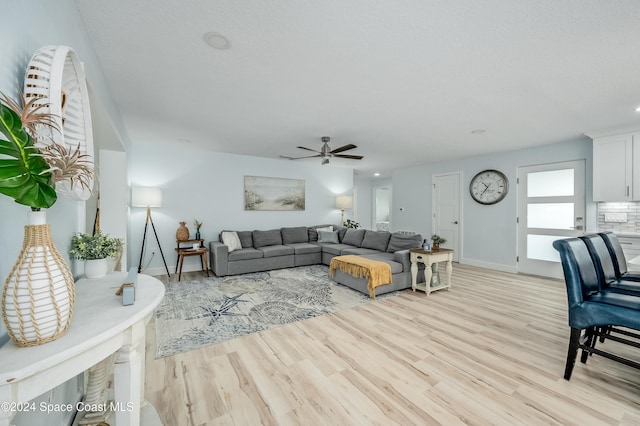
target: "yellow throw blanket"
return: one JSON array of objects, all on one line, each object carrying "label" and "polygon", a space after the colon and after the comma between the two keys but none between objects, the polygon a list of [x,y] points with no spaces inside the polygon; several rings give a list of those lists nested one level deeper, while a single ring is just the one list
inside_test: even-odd
[{"label": "yellow throw blanket", "polygon": [[367,278],[370,297],[375,299],[375,288],[381,285],[390,284],[392,281],[391,266],[385,262],[369,259],[355,255],[346,255],[342,256],[337,256],[331,259],[329,274],[333,279],[336,268],[356,278]]}]

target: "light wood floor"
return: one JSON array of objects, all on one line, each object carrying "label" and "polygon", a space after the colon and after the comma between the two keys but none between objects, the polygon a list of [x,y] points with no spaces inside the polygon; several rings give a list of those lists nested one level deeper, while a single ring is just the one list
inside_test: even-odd
[{"label": "light wood floor", "polygon": [[[566,297],[563,281],[498,272],[455,264],[451,290],[426,294],[409,290],[396,297],[384,299],[328,315],[291,324],[167,358],[155,360],[155,327],[152,321],[148,328],[146,374],[146,398],[157,408],[165,425],[362,425],[497,424],[506,425],[569,424],[592,425],[640,424],[640,371],[594,355],[586,365],[577,362],[571,381],[562,379],[569,334],[566,316]],[[602,346],[629,355],[632,350],[609,341]]]}]

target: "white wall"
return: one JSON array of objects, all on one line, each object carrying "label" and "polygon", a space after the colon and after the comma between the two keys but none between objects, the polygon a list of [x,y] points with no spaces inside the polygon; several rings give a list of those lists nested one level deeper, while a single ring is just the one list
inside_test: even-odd
[{"label": "white wall", "polygon": [[[425,236],[431,235],[431,191],[431,185],[425,184],[431,181],[433,174],[455,171],[463,171],[463,184],[462,227],[463,251],[460,262],[514,271],[516,267],[517,229],[516,225],[517,203],[516,173],[517,167],[581,159],[586,159],[586,172],[587,230],[596,229],[596,206],[592,198],[592,145],[590,139],[582,138],[577,140],[535,148],[470,158],[444,163],[424,165],[395,171],[393,175],[393,228],[411,230],[418,232]],[[510,191],[506,198],[496,205],[484,206],[472,201],[468,191],[469,180],[482,169],[498,169],[506,174],[510,183]]]},{"label": "white wall", "polygon": [[[334,208],[336,195],[351,192],[353,188],[353,170],[310,162],[295,162],[199,150],[186,145],[136,143],[131,149],[131,186],[159,186],[163,192],[163,208],[152,208],[152,215],[169,269],[172,274],[176,265],[175,244],[175,233],[181,221],[185,221],[193,237],[195,230],[193,224],[194,218],[204,223],[201,229],[202,237],[207,241],[217,240],[221,230],[262,230],[293,226],[304,226],[327,223],[339,223],[340,211]],[[305,211],[244,211],[244,175],[298,179],[305,179],[306,207]],[[138,265],[146,212],[144,208],[131,207],[129,261],[130,266]],[[156,253],[145,273],[154,274],[165,273],[152,229],[148,229],[147,238],[147,254]],[[186,259],[183,271],[200,269],[199,258],[191,257]],[[147,255],[144,265],[150,260]]]}]

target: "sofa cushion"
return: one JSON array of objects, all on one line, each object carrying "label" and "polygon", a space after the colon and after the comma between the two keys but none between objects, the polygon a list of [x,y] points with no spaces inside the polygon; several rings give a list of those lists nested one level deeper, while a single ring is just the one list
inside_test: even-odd
[{"label": "sofa cushion", "polygon": [[233,231],[223,231],[221,234],[221,240],[228,248],[228,252],[230,253],[234,251],[242,248],[242,246],[237,232]]},{"label": "sofa cushion", "polygon": [[365,248],[355,247],[353,248],[347,248],[342,250],[340,254],[343,255],[365,255],[376,254],[381,253],[377,250]]},{"label": "sofa cushion", "polygon": [[306,243],[309,241],[308,231],[307,227],[291,227],[287,228],[281,228],[282,242],[283,244]]},{"label": "sofa cushion", "polygon": [[228,261],[236,261],[243,260],[256,259],[263,258],[263,253],[257,249],[251,248],[241,248],[243,249],[236,250],[228,254]]},{"label": "sofa cushion", "polygon": [[343,239],[345,234],[346,234],[347,228],[345,227],[337,227],[336,230],[338,233],[339,242],[342,242]]},{"label": "sofa cushion", "polygon": [[364,238],[361,247],[368,248],[384,252],[386,251],[391,235],[391,233],[384,231],[378,231],[366,230]]},{"label": "sofa cushion", "polygon": [[388,246],[386,252],[392,253],[396,251],[409,249],[414,248],[420,248],[423,240],[421,234],[409,235],[396,232],[391,235]]},{"label": "sofa cushion", "polygon": [[318,253],[322,250],[320,246],[316,244],[304,243],[294,243],[292,244],[288,244],[288,246],[293,248],[296,255],[301,254],[305,254]]},{"label": "sofa cushion", "polygon": [[334,255],[340,255],[343,250],[348,249],[354,249],[358,248],[353,246],[337,243],[339,244],[325,244],[319,243],[322,247],[322,252],[324,253],[328,253]]},{"label": "sofa cushion", "polygon": [[254,248],[259,248],[267,246],[278,245],[282,245],[282,241],[281,232],[279,228],[274,230],[263,231],[259,230],[254,230],[252,234]]},{"label": "sofa cushion", "polygon": [[349,244],[360,248],[364,237],[366,229],[356,229],[348,228],[346,231],[342,241],[343,244]]},{"label": "sofa cushion", "polygon": [[390,265],[391,269],[391,273],[394,274],[400,273],[404,271],[403,265],[400,263],[393,260],[393,256],[389,257],[389,254],[385,253],[377,253],[379,254],[364,255],[363,257],[370,259],[384,262]]},{"label": "sofa cushion", "polygon": [[318,243],[339,243],[338,232],[339,231],[318,231]]},{"label": "sofa cushion", "polygon": [[281,256],[294,255],[294,250],[291,246],[277,245],[271,245],[269,246],[264,246],[257,249],[262,252],[265,258]]},{"label": "sofa cushion", "polygon": [[243,249],[244,248],[253,248],[253,244],[252,231],[238,231],[237,233],[241,243]]}]

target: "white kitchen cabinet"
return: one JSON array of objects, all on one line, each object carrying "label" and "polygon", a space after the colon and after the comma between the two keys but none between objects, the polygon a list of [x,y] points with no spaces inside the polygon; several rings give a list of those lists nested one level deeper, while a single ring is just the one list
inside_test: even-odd
[{"label": "white kitchen cabinet", "polygon": [[640,132],[598,137],[593,138],[593,191],[594,201],[600,201],[619,202],[640,200]]}]

